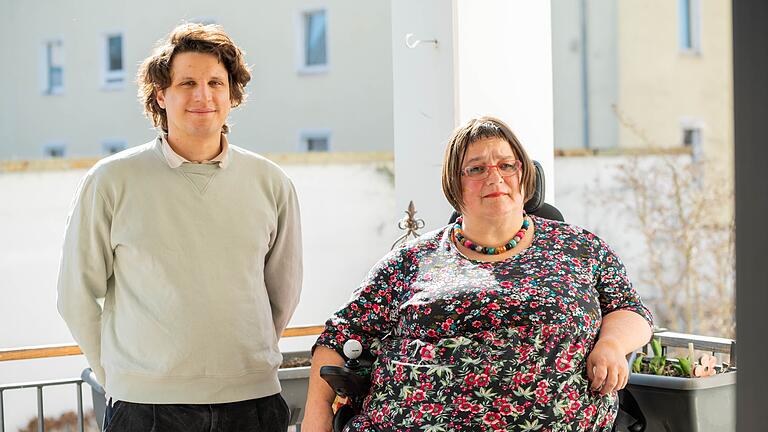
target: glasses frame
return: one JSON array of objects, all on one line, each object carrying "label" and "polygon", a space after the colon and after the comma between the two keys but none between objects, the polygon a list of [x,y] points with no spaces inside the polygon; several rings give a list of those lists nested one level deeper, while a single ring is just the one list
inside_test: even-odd
[{"label": "glasses frame", "polygon": [[[503,160],[494,165],[476,164],[471,165],[461,169],[461,175],[469,180],[476,181],[486,180],[489,176],[490,178],[491,168],[496,168],[500,176],[504,178],[513,176],[517,174],[522,172],[522,161],[515,159],[506,159],[508,160]],[[471,176],[466,172],[469,168],[484,167],[488,168],[484,175],[476,176]],[[499,165],[509,163],[513,161],[517,168],[513,173],[504,173],[499,167]]]}]

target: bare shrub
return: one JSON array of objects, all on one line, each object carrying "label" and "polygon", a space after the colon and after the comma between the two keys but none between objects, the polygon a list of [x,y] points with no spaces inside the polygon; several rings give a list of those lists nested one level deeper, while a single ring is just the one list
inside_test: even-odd
[{"label": "bare shrub", "polygon": [[[646,249],[644,266],[646,270],[640,275],[639,282],[654,289],[656,295],[648,299],[657,319],[657,325],[679,331],[734,338],[735,334],[735,308],[734,285],[735,277],[734,242],[733,183],[721,168],[711,162],[691,154],[676,155],[660,152],[651,156],[631,156],[619,166],[615,177],[623,191],[611,197],[613,204],[623,208],[642,235]],[[616,108],[621,125],[629,129],[649,148],[658,148]]]}]

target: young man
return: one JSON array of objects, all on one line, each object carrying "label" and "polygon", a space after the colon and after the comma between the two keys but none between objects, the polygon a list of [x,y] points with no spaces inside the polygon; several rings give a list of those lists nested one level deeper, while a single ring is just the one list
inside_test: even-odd
[{"label": "young man", "polygon": [[188,24],[177,27],[142,65],[137,76],[144,110],[161,132],[155,140],[98,162],[81,182],[68,220],[58,283],[58,308],[112,402],[108,408],[109,431],[286,431],[288,412],[276,372],[282,358],[277,343],[298,302],[302,278],[302,257],[299,209],[294,186],[282,170],[265,158],[228,143],[226,119],[231,108],[241,105],[250,75],[240,50],[219,26]]}]

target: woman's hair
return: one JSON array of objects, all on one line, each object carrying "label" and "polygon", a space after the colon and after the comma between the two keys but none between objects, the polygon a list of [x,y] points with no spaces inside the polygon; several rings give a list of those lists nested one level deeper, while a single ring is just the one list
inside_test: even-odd
[{"label": "woman's hair", "polygon": [[[145,115],[151,119],[155,127],[161,127],[164,132],[168,133],[168,123],[166,111],[157,103],[157,92],[171,86],[171,69],[174,56],[181,53],[189,52],[211,54],[217,57],[227,70],[232,108],[239,106],[246,98],[244,88],[251,78],[242,50],[238,48],[220,26],[187,23],[178,26],[164,39],[158,42],[151,56],[145,59],[137,72],[138,96],[144,108]],[[225,123],[222,127],[222,133],[227,133],[230,129]]]},{"label": "woman's hair", "polygon": [[457,211],[461,212],[463,205],[463,194],[461,181],[463,164],[469,145],[477,141],[489,138],[498,138],[507,142],[518,160],[522,163],[522,169],[520,185],[525,191],[524,203],[528,201],[533,195],[536,187],[535,168],[532,161],[513,132],[505,123],[498,119],[486,116],[474,119],[454,131],[445,150],[442,169],[442,187],[444,195],[449,202]]}]

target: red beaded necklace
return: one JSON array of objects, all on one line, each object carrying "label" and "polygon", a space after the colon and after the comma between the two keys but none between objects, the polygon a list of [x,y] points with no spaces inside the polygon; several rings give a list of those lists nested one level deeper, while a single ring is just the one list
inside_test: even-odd
[{"label": "red beaded necklace", "polygon": [[453,228],[453,236],[457,244],[461,244],[467,248],[486,255],[495,255],[503,253],[514,248],[525,236],[526,232],[530,225],[530,223],[525,212],[523,212],[523,222],[520,229],[513,238],[503,245],[496,247],[489,247],[483,246],[471,241],[465,237],[462,228],[463,217],[458,217]]}]

